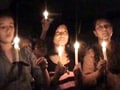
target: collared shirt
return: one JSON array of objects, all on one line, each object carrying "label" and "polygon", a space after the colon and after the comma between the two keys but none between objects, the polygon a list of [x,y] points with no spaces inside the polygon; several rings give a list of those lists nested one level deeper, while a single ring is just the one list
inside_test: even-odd
[{"label": "collared shirt", "polygon": [[[31,81],[33,76],[35,80],[41,84],[42,80],[42,76],[40,67],[35,64],[34,62],[35,58],[36,58],[32,52],[29,48],[22,48],[19,53],[20,59],[19,57],[19,61],[22,63],[13,63],[9,62],[9,61],[5,54],[1,51],[0,52],[0,90],[32,90],[31,85]],[[15,61],[15,51],[13,48],[13,52],[14,60],[12,61]]]}]

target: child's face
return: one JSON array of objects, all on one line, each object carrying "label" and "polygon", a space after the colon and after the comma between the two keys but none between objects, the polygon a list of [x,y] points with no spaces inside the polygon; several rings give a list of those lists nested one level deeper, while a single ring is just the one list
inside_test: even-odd
[{"label": "child's face", "polygon": [[5,43],[11,43],[13,39],[14,35],[15,28],[14,27],[14,22],[12,18],[10,17],[6,17],[8,16],[4,17],[0,17],[0,42]]},{"label": "child's face", "polygon": [[43,57],[47,54],[47,48],[45,47],[41,47],[37,45],[36,45],[34,50],[34,54],[38,57],[44,56]]},{"label": "child's face", "polygon": [[94,33],[96,37],[100,40],[107,40],[111,39],[112,34],[113,30],[112,32],[112,27],[110,23],[106,20],[105,19],[101,19],[96,21]]},{"label": "child's face", "polygon": [[20,47],[26,47],[31,46],[31,41],[29,39],[25,38],[24,38],[20,40]]}]

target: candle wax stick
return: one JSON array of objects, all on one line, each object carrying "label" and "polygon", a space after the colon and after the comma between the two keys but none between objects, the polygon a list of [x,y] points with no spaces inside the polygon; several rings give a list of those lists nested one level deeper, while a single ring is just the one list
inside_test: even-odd
[{"label": "candle wax stick", "polygon": [[17,35],[14,39],[14,43],[15,53],[17,63],[19,60],[19,48],[20,50],[19,45],[20,40]]},{"label": "candle wax stick", "polygon": [[77,66],[78,62],[78,51],[79,50],[75,49],[75,63]]},{"label": "candle wax stick", "polygon": [[107,60],[107,53],[106,52],[107,42],[104,41],[101,43],[103,55],[104,60]]},{"label": "candle wax stick", "polygon": [[77,66],[78,62],[78,53],[79,43],[76,41],[74,45],[75,51],[75,63]]},{"label": "candle wax stick", "polygon": [[63,48],[64,47],[60,46],[56,49],[58,49],[59,61],[61,63],[63,62],[61,61],[62,59]]}]

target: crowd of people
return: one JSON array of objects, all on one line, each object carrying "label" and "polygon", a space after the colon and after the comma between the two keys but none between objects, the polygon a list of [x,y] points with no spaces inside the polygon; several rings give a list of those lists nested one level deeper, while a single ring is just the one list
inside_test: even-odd
[{"label": "crowd of people", "polygon": [[[79,53],[78,64],[75,64],[75,56],[73,50],[71,50],[71,46],[69,45],[70,37],[69,31],[67,25],[64,24],[64,23],[57,25],[55,31],[54,29],[50,38],[47,37],[47,34],[49,34],[49,28],[51,24],[51,20],[42,20],[42,32],[40,36],[40,38],[33,42],[28,38],[23,37],[21,40],[20,44],[19,57],[19,61],[16,60],[16,55],[15,49],[13,46],[13,41],[15,34],[16,36],[15,24],[13,16],[9,12],[3,11],[1,11],[0,14],[0,90],[120,90],[120,55],[120,45],[119,41],[114,41],[111,39],[113,32],[113,27],[111,21],[106,18],[97,18],[93,26],[94,28],[93,33],[96,37],[98,41],[92,44],[91,45],[86,42],[84,48],[83,47],[81,52],[80,49],[78,53]],[[102,50],[101,44],[103,41],[107,42],[107,46],[106,50],[107,60],[104,60],[104,56]],[[62,46],[62,52],[61,56],[62,58],[59,57],[58,48],[60,46]]]}]

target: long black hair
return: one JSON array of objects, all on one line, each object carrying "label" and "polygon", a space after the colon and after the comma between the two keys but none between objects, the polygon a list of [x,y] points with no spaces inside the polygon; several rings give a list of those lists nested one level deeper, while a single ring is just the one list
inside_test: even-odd
[{"label": "long black hair", "polygon": [[[64,25],[68,32],[69,36],[70,36],[69,29],[67,26],[67,25],[64,21],[58,20],[56,21],[54,21],[51,25],[48,31],[47,35],[46,39],[47,37],[47,43],[48,53],[49,55],[53,54],[57,54],[54,49],[54,43],[53,42],[55,33],[57,29],[60,25]],[[66,51],[71,50],[67,48],[71,47],[70,46],[70,37],[69,37],[68,41],[66,45],[66,49],[65,47]]]}]

